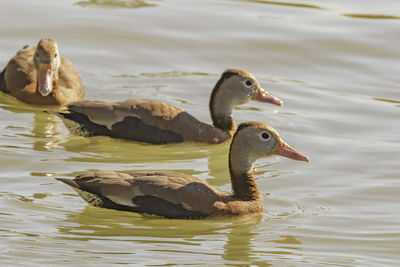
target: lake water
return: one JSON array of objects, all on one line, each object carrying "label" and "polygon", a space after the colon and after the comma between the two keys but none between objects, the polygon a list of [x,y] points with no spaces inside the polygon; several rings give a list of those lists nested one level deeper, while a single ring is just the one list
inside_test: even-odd
[{"label": "lake water", "polygon": [[102,137],[86,138],[71,135],[59,119],[43,112],[43,108],[23,104],[8,96],[0,93],[0,208],[0,266],[105,266],[122,265],[155,266],[185,265],[202,266],[398,266],[400,259],[400,67],[400,2],[396,0],[378,1],[337,0],[329,1],[206,0],[202,1],[176,0],[143,1],[125,0],[56,1],[0,0],[0,68],[4,67],[12,55],[25,44],[35,45],[41,37],[50,37],[58,41],[61,54],[69,58],[81,73],[86,92],[85,99],[115,101],[132,98],[158,99],[181,107],[200,119],[209,122],[208,101],[211,90],[224,68],[243,68],[254,74],[266,90],[283,100],[285,105],[280,107],[253,102],[237,108],[233,113],[237,122],[252,120],[266,122],[276,128],[288,143],[311,158],[310,164],[276,157],[257,160],[255,176],[264,200],[264,211],[261,215],[241,218],[194,220],[172,220],[91,207],[66,185],[56,181],[53,177],[71,177],[89,170],[133,171],[138,170],[176,170],[198,176],[225,192],[230,190],[227,162],[228,143],[213,146],[190,144],[152,146]]}]

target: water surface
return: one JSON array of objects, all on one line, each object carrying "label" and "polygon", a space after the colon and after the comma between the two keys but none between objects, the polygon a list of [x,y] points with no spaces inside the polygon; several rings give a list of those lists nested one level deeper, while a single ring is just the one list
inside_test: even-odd
[{"label": "water surface", "polygon": [[23,266],[108,266],[122,264],[149,266],[173,265],[220,266],[397,266],[400,259],[399,159],[400,113],[399,75],[400,43],[399,29],[400,3],[396,1],[329,1],[199,1],[178,0],[140,1],[52,1],[0,1],[0,68],[4,66],[16,50],[27,44],[36,44],[41,37],[51,37],[59,42],[60,52],[74,63],[82,75],[87,99],[115,101],[131,98],[152,98],[180,106],[201,120],[209,122],[208,101],[211,90],[222,71],[231,67],[247,69],[256,76],[264,88],[284,101],[283,108],[253,102],[237,108],[233,113],[237,122],[252,120],[267,122],[277,129],[288,143],[311,158],[310,164],[274,157],[258,160],[255,176],[264,200],[264,211],[261,215],[226,219],[219,218],[195,221],[161,219],[132,213],[88,207],[77,194],[53,177],[71,177],[88,170],[176,170],[195,175],[226,192],[230,190],[227,162],[228,143],[214,146],[188,144],[153,146],[101,137],[87,138],[70,135],[59,119],[42,112],[43,108],[26,105],[0,93],[0,149],[1,173],[0,206],[1,266]]}]

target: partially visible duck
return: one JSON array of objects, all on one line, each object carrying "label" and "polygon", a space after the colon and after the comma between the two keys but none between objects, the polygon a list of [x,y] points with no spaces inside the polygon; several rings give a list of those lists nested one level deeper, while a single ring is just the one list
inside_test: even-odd
[{"label": "partially visible duck", "polygon": [[72,102],[81,100],[83,93],[83,89],[79,73],[71,62],[59,54],[57,43],[50,39],[41,39],[36,47],[30,46],[26,46],[17,52],[15,56],[11,58],[7,65],[0,74],[0,90],[13,96],[26,103],[38,105],[64,105]]},{"label": "partially visible duck", "polygon": [[277,132],[269,125],[256,122],[247,122],[239,126],[232,140],[229,155],[229,168],[233,192],[229,194],[223,194],[201,179],[183,173],[164,171],[135,172],[131,173],[103,172],[91,172],[82,174],[73,179],[56,178],[73,188],[88,203],[98,207],[152,214],[169,218],[202,218],[212,216],[235,216],[262,212],[262,199],[253,176],[253,164],[259,158],[275,154],[302,161],[309,161],[308,157],[293,149],[282,140]]},{"label": "partially visible duck", "polygon": [[231,138],[236,129],[235,123],[232,116],[233,107],[254,100],[278,105],[282,105],[281,101],[263,90],[253,75],[243,70],[229,69],[223,73],[212,91],[209,104],[213,125],[206,124],[198,120],[180,108],[163,102],[145,99],[133,100],[111,103],[96,101],[83,101],[69,104],[64,112],[50,112],[66,119],[66,125],[72,132],[87,136],[103,135],[130,140],[155,144],[176,143],[188,141],[207,143],[220,143]]}]

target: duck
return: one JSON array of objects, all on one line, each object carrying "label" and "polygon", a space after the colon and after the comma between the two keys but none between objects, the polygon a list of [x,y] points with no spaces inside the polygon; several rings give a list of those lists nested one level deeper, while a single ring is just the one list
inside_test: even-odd
[{"label": "duck", "polygon": [[0,74],[0,90],[12,96],[25,103],[36,105],[64,105],[81,100],[84,92],[80,75],[74,65],[67,59],[60,55],[57,44],[54,40],[47,38],[43,38],[38,42],[37,46],[25,46],[14,55]]},{"label": "duck", "polygon": [[100,101],[81,101],[69,104],[63,111],[48,111],[51,113],[61,117],[70,131],[75,134],[86,136],[96,136],[100,135],[153,144],[162,144],[188,142],[195,142],[213,144],[221,143],[231,138],[236,129],[236,125],[232,116],[232,112],[234,107],[248,102],[252,100],[269,103],[281,106],[282,101],[268,93],[262,88],[254,76],[245,70],[233,69],[227,69],[220,77],[211,93],[209,105],[213,125],[200,121],[179,107],[159,101],[146,99],[133,99],[111,103]]},{"label": "duck", "polygon": [[83,173],[73,179],[63,178],[55,178],[71,187],[88,203],[96,207],[150,214],[167,218],[186,219],[199,219],[220,216],[239,216],[263,212],[262,198],[254,178],[253,165],[257,159],[275,154],[295,160],[309,162],[309,158],[291,147],[281,139],[277,131],[267,124],[258,122],[246,122],[239,125],[231,141],[228,162],[232,188],[232,193],[228,194],[222,193],[206,182],[196,177],[179,172],[167,171],[115,172],[107,172],[99,171]]}]

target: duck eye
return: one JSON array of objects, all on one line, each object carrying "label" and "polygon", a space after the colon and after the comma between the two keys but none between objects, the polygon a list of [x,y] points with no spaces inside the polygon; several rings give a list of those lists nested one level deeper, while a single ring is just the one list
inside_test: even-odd
[{"label": "duck eye", "polygon": [[269,140],[271,137],[269,133],[265,131],[266,132],[262,132],[261,134],[261,138],[264,140]]},{"label": "duck eye", "polygon": [[39,57],[39,53],[37,51],[36,56],[38,59]]},{"label": "duck eye", "polygon": [[54,56],[56,58],[58,55],[56,52]]},{"label": "duck eye", "polygon": [[248,79],[248,80],[245,81],[245,85],[248,87],[252,86],[253,84],[253,82],[252,81]]}]

